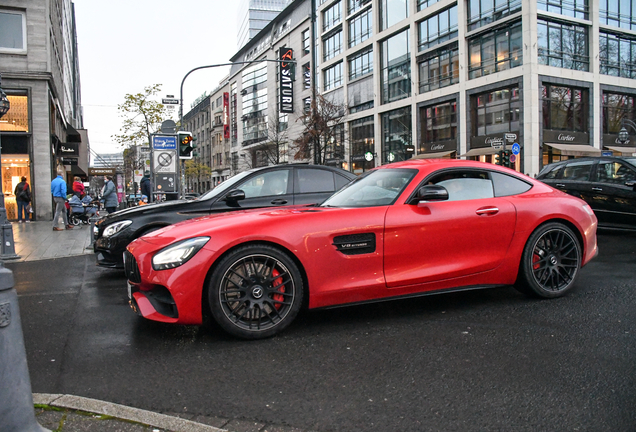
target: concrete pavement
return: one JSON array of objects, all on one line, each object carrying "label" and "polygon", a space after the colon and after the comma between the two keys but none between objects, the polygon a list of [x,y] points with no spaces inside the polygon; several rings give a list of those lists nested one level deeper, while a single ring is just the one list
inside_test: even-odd
[{"label": "concrete pavement", "polygon": [[[147,431],[160,432],[164,431],[187,432],[301,432],[299,429],[261,424],[242,420],[212,417],[183,418],[134,408],[103,401],[71,395],[47,394],[34,393],[33,397],[36,419],[40,425],[54,432],[136,432]],[[9,262],[21,262],[60,258],[88,254],[92,254],[90,225],[81,225],[69,230],[53,231],[51,221],[36,221],[28,223],[12,223],[15,251],[18,257]]]}]

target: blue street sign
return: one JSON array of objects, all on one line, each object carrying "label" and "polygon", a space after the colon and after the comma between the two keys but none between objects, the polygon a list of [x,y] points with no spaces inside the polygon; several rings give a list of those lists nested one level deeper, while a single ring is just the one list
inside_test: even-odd
[{"label": "blue street sign", "polygon": [[511,148],[512,152],[514,155],[518,155],[520,152],[520,145],[518,143],[514,143]]},{"label": "blue street sign", "polygon": [[602,156],[613,156],[613,152],[611,151],[603,151],[602,154]]},{"label": "blue street sign", "polygon": [[152,141],[153,149],[158,150],[177,150],[177,136],[153,136]]}]

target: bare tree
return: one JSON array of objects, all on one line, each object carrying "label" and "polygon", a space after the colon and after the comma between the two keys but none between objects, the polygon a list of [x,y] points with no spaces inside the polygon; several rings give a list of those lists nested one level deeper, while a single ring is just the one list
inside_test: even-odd
[{"label": "bare tree", "polygon": [[344,118],[346,107],[345,105],[327,99],[323,96],[318,94],[316,100],[312,101],[309,112],[298,119],[304,124],[304,129],[299,137],[293,141],[290,147],[295,151],[294,159],[300,160],[305,159],[310,159],[316,164],[324,165],[329,158],[343,158],[344,140]]}]

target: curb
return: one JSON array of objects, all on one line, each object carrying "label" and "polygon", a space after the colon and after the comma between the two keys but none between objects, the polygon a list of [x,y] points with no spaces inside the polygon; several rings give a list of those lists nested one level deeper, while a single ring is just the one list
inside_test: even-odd
[{"label": "curb", "polygon": [[143,424],[175,432],[228,432],[227,430],[175,417],[144,410],[129,407],[117,404],[78,396],[55,394],[49,394],[33,393],[33,404],[48,405],[53,407],[70,409],[99,414]]}]

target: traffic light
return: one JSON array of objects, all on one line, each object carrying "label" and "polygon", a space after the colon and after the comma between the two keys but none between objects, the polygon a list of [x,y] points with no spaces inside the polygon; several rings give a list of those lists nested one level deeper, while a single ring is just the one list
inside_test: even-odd
[{"label": "traffic light", "polygon": [[502,163],[501,165],[509,168],[511,167],[510,156],[513,153],[509,150],[505,150],[504,152],[503,150],[503,158]]},{"label": "traffic light", "polygon": [[192,156],[193,151],[196,146],[194,142],[197,139],[193,137],[191,132],[178,132],[179,146],[179,159],[191,159],[193,155]]},{"label": "traffic light", "polygon": [[504,152],[505,151],[501,150],[494,156],[495,160],[495,164],[499,165],[503,165]]}]

